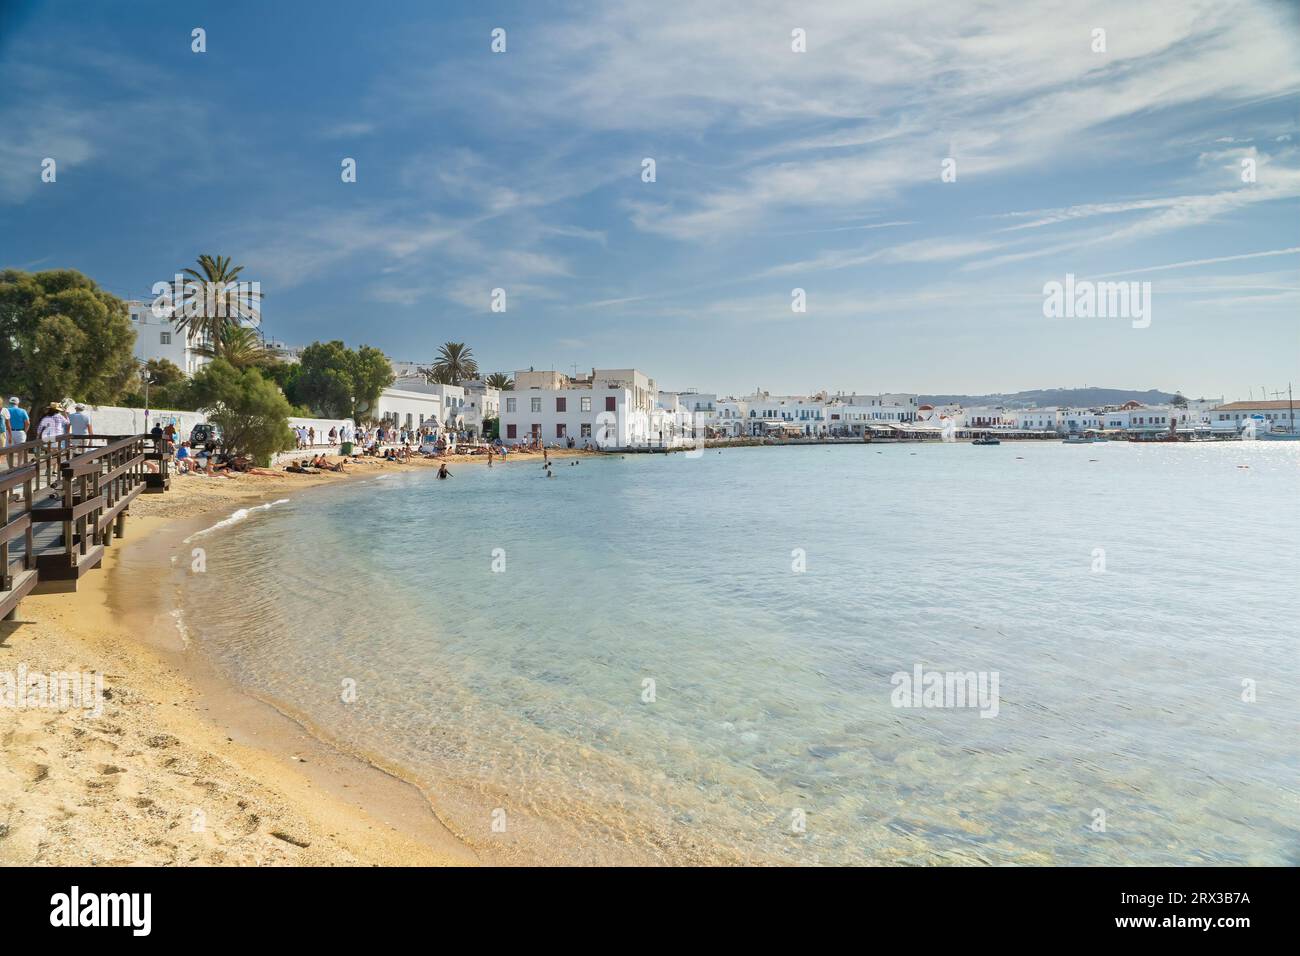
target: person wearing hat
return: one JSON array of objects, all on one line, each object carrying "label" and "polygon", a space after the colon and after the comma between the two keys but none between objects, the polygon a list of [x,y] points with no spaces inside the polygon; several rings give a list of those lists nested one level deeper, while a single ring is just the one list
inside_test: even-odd
[{"label": "person wearing hat", "polygon": [[11,445],[18,445],[27,441],[27,429],[29,422],[29,414],[21,407],[19,397],[11,397],[8,402],[7,417],[7,424]]},{"label": "person wearing hat", "polygon": [[59,403],[50,402],[46,414],[41,420],[38,426],[38,438],[44,441],[52,440],[65,433],[68,422]]}]

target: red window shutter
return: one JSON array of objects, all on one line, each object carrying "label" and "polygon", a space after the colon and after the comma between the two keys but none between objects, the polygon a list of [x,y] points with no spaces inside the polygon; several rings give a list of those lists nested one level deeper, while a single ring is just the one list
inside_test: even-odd
[{"label": "red window shutter", "polygon": [[556,412],[565,412],[567,409],[567,401],[565,397],[556,397]]},{"label": "red window shutter", "polygon": [[514,424],[507,424],[507,437],[512,439],[517,438],[517,426]]},{"label": "red window shutter", "polygon": [[611,412],[616,410],[616,398],[613,396],[607,396],[605,399],[605,410]]}]

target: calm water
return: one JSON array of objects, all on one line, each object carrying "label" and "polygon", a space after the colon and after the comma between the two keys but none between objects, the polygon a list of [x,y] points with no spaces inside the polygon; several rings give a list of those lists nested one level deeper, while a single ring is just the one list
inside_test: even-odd
[{"label": "calm water", "polygon": [[[870,863],[1300,863],[1299,444],[1225,443],[1179,445],[1016,443],[775,448],[559,462],[550,481],[535,462],[456,468],[452,482],[396,469],[377,480],[303,494],[201,538],[209,571],[186,580],[187,628],[237,681],[297,715],[338,745],[400,767],[426,787],[447,822],[491,859],[525,861]],[[993,720],[972,709],[892,707],[891,674],[926,670],[998,672],[1001,707]],[[804,549],[806,572],[792,571],[794,549]],[[1245,679],[1255,681],[1255,702],[1242,701]],[[356,701],[342,700],[345,681],[355,681]],[[504,571],[493,572],[494,548],[504,551]]]}]

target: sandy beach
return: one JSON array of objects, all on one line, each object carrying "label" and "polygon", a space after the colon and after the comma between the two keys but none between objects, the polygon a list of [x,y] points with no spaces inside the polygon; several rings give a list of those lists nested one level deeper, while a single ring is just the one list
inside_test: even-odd
[{"label": "sandy beach", "polygon": [[[383,769],[328,748],[276,710],[235,690],[192,652],[187,653],[169,616],[113,573],[124,553],[165,568],[179,529],[206,527],[237,510],[322,485],[403,469],[436,467],[437,461],[419,459],[404,465],[371,460],[348,464],[348,473],[241,475],[235,478],[176,476],[167,494],[141,496],[132,506],[125,539],[107,551],[103,569],[83,578],[76,593],[28,597],[14,622],[0,622],[0,673],[98,672],[104,675],[102,713],[0,706],[0,865],[474,865],[479,857],[439,822],[435,808],[418,789]],[[450,466],[486,466],[485,458],[452,456]],[[551,457],[569,457],[582,452],[558,450]]]}]

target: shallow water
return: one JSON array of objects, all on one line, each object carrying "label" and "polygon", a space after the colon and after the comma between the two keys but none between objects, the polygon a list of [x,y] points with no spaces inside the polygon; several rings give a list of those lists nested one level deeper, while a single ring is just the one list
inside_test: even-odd
[{"label": "shallow water", "polygon": [[[1297,662],[1300,446],[1281,443],[1074,446],[1029,442],[977,448],[966,444],[762,448],[558,462],[549,481],[536,461],[460,468],[444,483],[423,469],[301,494],[192,542],[206,550],[206,573],[183,573],[189,636],[239,683],[297,715],[338,745],[398,766],[429,790],[442,817],[490,859],[557,862],[1294,863],[1300,860],[1300,666]],[[923,669],[998,674],[997,717],[967,707],[895,708],[891,675]],[[1243,701],[1243,680],[1255,681],[1255,701]]]}]

